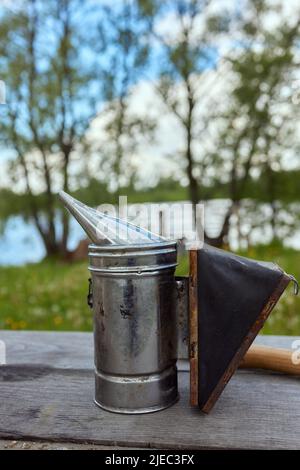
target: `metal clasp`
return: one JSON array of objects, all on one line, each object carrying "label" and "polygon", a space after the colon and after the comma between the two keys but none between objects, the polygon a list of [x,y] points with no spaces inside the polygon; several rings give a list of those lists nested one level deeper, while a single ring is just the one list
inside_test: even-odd
[{"label": "metal clasp", "polygon": [[289,275],[290,278],[294,285],[294,294],[296,297],[299,293],[299,284],[297,280],[293,275]]}]

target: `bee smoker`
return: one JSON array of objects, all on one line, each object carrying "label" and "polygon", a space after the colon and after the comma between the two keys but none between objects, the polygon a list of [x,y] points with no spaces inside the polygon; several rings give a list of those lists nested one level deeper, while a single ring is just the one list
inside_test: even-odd
[{"label": "bee smoker", "polygon": [[[84,205],[62,192],[60,197],[65,205],[83,227],[89,237],[94,243],[89,246],[89,269],[91,273],[89,303],[94,313],[95,387],[95,403],[106,410],[122,413],[146,413],[163,409],[171,405],[178,399],[177,378],[177,350],[175,281],[174,274],[177,261],[176,242],[169,242],[146,231],[136,231],[135,227],[118,220],[117,227],[113,227],[115,220]],[[125,229],[131,233],[131,244],[124,244]],[[107,242],[103,245],[103,235]]]},{"label": "bee smoker", "polygon": [[89,246],[89,270],[91,274],[88,302],[94,313],[95,404],[109,411],[130,414],[147,413],[164,409],[176,402],[178,398],[176,359],[188,359],[190,363],[190,403],[205,412],[209,412],[239,365],[253,341],[290,281],[297,281],[272,263],[262,263],[206,246],[190,251],[190,276],[181,278],[174,278],[177,259],[176,243],[165,239],[124,221],[99,212],[79,202],[64,192],[60,192],[59,196],[65,206],[81,225],[92,242]]}]

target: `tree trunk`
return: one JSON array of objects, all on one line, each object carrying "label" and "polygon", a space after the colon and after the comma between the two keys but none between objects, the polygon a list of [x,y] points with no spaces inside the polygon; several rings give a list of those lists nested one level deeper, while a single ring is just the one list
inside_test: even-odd
[{"label": "tree trunk", "polygon": [[270,165],[267,163],[267,173],[268,183],[267,181],[268,189],[269,201],[272,213],[271,214],[271,224],[273,240],[277,239],[277,206],[275,198],[275,184],[273,171]]},{"label": "tree trunk", "polygon": [[[67,246],[69,235],[69,215],[67,211],[63,209],[61,221],[62,225],[62,236],[60,244],[60,248],[61,254],[64,259],[67,259],[69,254]],[[65,192],[69,192],[69,176],[68,172],[69,168],[70,156],[72,149],[72,145],[64,145],[62,141],[61,145],[63,152],[63,179],[64,183],[63,187]]]}]

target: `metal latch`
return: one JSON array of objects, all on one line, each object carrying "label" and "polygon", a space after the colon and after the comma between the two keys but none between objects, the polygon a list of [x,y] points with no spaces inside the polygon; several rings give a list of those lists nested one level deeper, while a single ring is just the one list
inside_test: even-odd
[{"label": "metal latch", "polygon": [[296,297],[299,293],[299,284],[297,280],[293,275],[289,275],[290,278],[294,285],[294,294]]}]

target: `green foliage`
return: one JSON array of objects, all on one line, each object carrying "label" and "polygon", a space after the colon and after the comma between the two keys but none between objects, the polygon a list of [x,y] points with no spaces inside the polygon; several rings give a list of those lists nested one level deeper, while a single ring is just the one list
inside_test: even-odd
[{"label": "green foliage", "polygon": [[92,313],[85,301],[88,289],[88,275],[86,263],[66,264],[54,261],[45,261],[41,263],[29,265],[22,267],[0,267],[0,312],[0,329],[64,330],[92,330]]},{"label": "green foliage", "polygon": [[[300,170],[286,171],[272,171],[274,190],[276,195],[276,199],[284,203],[289,203],[299,201],[300,197]],[[270,202],[270,196],[268,182],[270,176],[271,175],[264,170],[257,179],[250,178],[245,186],[243,196],[244,197],[252,198],[262,202]]]},{"label": "green foliage", "polygon": [[[294,296],[292,285],[286,291],[273,311],[267,321],[263,330],[263,334],[284,335],[299,335],[300,327],[300,318],[299,314],[300,306],[300,296]],[[284,248],[279,240],[270,246],[261,245],[241,254],[256,259],[267,261],[273,261],[283,268],[288,273],[293,275],[300,281],[300,252],[292,249]]]},{"label": "green foliage", "polygon": [[[125,186],[117,192],[113,192],[109,191],[106,184],[94,178],[92,178],[86,187],[82,187],[72,193],[73,196],[91,206],[97,206],[104,203],[111,204],[118,204],[118,195],[127,195],[129,203],[135,203],[154,202],[152,203],[183,201],[189,200],[189,195],[188,188],[183,186],[178,182],[170,178],[161,180],[155,187],[138,189],[133,184],[129,186]],[[277,200],[281,207],[300,201],[300,171],[286,171],[274,172],[274,179],[276,187]],[[19,195],[8,189],[0,189],[0,220],[3,224],[10,216],[19,215],[23,216],[26,221],[31,217],[29,201],[30,197],[26,194]],[[268,176],[262,173],[258,179],[249,178],[241,196],[244,198],[263,203],[269,203],[269,193],[267,183]],[[203,186],[202,190],[206,195],[207,199],[221,198],[230,198],[230,188],[228,183],[221,183],[210,186]],[[45,194],[43,193],[35,196],[36,205],[41,212],[47,212],[47,200]],[[61,205],[57,199],[56,204],[57,209],[61,209]],[[285,208],[289,211],[289,207]]]},{"label": "green foliage", "polygon": [[[92,313],[85,302],[88,289],[88,274],[86,262],[66,264],[53,260],[21,267],[0,267],[0,329],[24,329],[41,330],[92,331]],[[278,334],[299,335],[300,327],[300,298],[293,295],[291,286],[284,295],[266,323],[263,332],[267,334]],[[289,273],[300,279],[300,252],[284,248],[277,243],[271,246],[261,246],[239,254],[257,259],[272,261],[276,262]],[[177,275],[188,275],[188,256],[182,256],[179,260]]]}]

